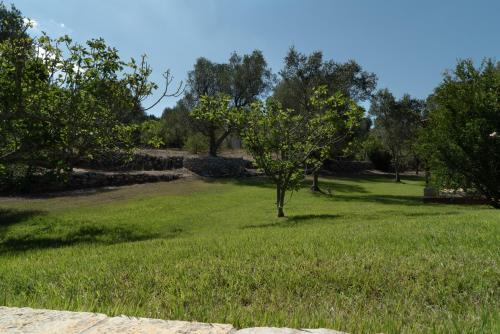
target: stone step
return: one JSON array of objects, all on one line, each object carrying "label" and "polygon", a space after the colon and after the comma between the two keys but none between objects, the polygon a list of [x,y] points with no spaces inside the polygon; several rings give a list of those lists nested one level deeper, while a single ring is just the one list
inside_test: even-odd
[{"label": "stone step", "polygon": [[61,311],[41,309],[6,307],[0,307],[0,333],[11,334],[29,333],[34,334],[96,334],[104,333],[151,334],[185,334],[189,333],[202,334],[305,334],[309,333],[318,334],[341,334],[342,332],[326,329],[301,329],[261,327],[248,328],[237,330],[230,324],[218,324],[142,318],[123,316],[111,317],[98,313]]}]

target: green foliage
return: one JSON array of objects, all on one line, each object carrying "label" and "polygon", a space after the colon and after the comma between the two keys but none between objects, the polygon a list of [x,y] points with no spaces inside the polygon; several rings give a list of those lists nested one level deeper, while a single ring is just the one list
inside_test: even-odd
[{"label": "green foliage", "polygon": [[32,25],[30,21],[26,22],[20,11],[12,4],[10,8],[6,7],[2,0],[0,3],[0,43],[9,40],[28,37],[26,33],[27,28]]},{"label": "green foliage", "polygon": [[424,112],[425,105],[423,101],[411,98],[409,95],[404,95],[401,100],[396,100],[389,90],[385,89],[379,91],[372,97],[370,110],[370,114],[375,117],[375,125],[374,134],[382,144],[383,148],[390,152],[393,160],[393,164],[396,176],[396,181],[399,182],[399,172],[404,165],[404,162],[416,141],[418,130],[422,124],[422,116]]},{"label": "green foliage", "polygon": [[371,132],[369,136],[364,140],[362,144],[364,153],[373,164],[375,169],[387,172],[394,171],[391,165],[392,161],[392,157],[390,152],[384,147],[376,133]]},{"label": "green foliage", "polygon": [[423,145],[421,149],[429,161],[436,184],[441,187],[462,188],[469,191],[476,191],[488,198],[494,206],[500,207],[500,140],[492,134],[500,130],[500,63],[496,63],[491,60],[485,60],[480,68],[475,68],[472,60],[463,60],[458,63],[454,71],[446,74],[442,83],[436,89],[434,93],[429,99],[429,115],[422,141]]},{"label": "green foliage", "polygon": [[149,119],[151,120],[147,120],[140,124],[140,144],[145,147],[158,148],[162,147],[165,143],[164,142],[162,131],[163,123],[159,120]]},{"label": "green foliage", "polygon": [[351,130],[357,126],[362,116],[362,111],[353,101],[338,94],[329,97],[326,87],[322,86],[316,89],[311,99],[311,104],[317,112],[309,114],[298,112],[292,109],[284,109],[278,101],[269,98],[265,103],[258,102],[254,103],[246,118],[242,133],[242,138],[245,146],[254,158],[256,163],[276,184],[277,194],[276,202],[279,216],[284,216],[283,209],[286,191],[292,191],[297,190],[300,182],[304,179],[304,167],[324,160],[328,154],[331,146],[342,139],[343,134]]},{"label": "green foliage", "polygon": [[318,51],[314,52],[309,55],[302,54],[292,47],[286,56],[284,67],[280,72],[281,79],[274,91],[274,95],[282,104],[286,108],[290,108],[300,111],[308,111],[311,106],[310,100],[315,90],[319,86],[326,86],[330,94],[340,93],[358,102],[368,99],[376,86],[377,78],[375,74],[364,71],[361,66],[352,60],[345,63],[336,62],[332,60],[324,60],[322,52]]},{"label": "green foliage", "polygon": [[214,156],[217,154],[217,150],[230,133],[238,130],[244,121],[245,115],[245,110],[241,107],[231,106],[231,97],[223,94],[219,94],[214,96],[205,95],[200,97],[200,100],[198,104],[192,111],[190,115],[198,124],[202,123],[204,125],[198,127],[201,131],[209,140],[210,155]]},{"label": "green foliage", "polygon": [[207,143],[207,138],[203,135],[200,133],[193,133],[189,135],[188,134],[184,148],[188,151],[193,154],[197,154],[208,151],[209,147]]},{"label": "green foliage", "polygon": [[334,196],[313,194],[306,190],[295,193],[285,219],[274,218],[272,182],[261,178],[210,180],[195,179],[166,183],[149,184],[81,195],[30,199],[0,198],[0,298],[3,306],[31,307],[192,321],[231,323],[237,328],[260,326],[301,328],[330,328],[352,333],[498,333],[500,308],[500,252],[498,211],[485,206],[423,205],[421,201],[423,181],[409,177],[404,184],[397,184],[384,177],[365,176],[357,178],[323,178],[322,183],[334,189]]},{"label": "green foliage", "polygon": [[[261,52],[255,49],[252,54],[241,56],[234,52],[227,63],[215,63],[205,58],[198,58],[193,70],[188,74],[187,89],[185,99],[186,105],[203,109],[210,103],[207,99],[219,100],[224,99],[228,110],[211,111],[197,112],[198,116],[193,116],[192,129],[204,134],[209,140],[209,154],[215,157],[221,144],[235,129],[220,118],[217,114],[228,113],[230,108],[237,110],[248,106],[271,88],[272,80],[272,75]],[[204,103],[206,106],[197,106]],[[213,106],[221,108],[225,106]]]},{"label": "green foliage", "polygon": [[40,167],[51,173],[63,176],[82,159],[89,159],[105,152],[130,149],[135,126],[126,124],[141,119],[135,116],[143,114],[140,104],[157,86],[148,80],[151,70],[143,55],[139,64],[133,59],[127,63],[121,60],[116,49],[108,46],[103,39],[92,39],[83,44],[74,43],[69,36],[53,39],[44,34],[35,40],[26,34],[26,24],[21,33],[13,33],[20,29],[12,24],[24,21],[19,12],[13,9],[6,14],[5,6],[0,5],[2,21],[0,35],[9,37],[0,42],[0,150],[0,163],[4,165],[15,164],[25,165],[27,181],[31,173],[38,172]]},{"label": "green foliage", "polygon": [[190,112],[183,99],[181,99],[174,108],[166,108],[163,113],[161,118],[162,124],[162,134],[166,147],[171,147],[182,148],[184,145],[191,131],[191,120],[189,116]]}]

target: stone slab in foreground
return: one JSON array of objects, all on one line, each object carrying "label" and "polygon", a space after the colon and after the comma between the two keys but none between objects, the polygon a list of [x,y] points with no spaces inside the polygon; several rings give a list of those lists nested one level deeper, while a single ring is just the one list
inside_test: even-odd
[{"label": "stone slab in foreground", "polygon": [[235,331],[232,325],[203,323],[180,321],[170,321],[154,319],[127,317],[123,316],[117,317],[108,317],[104,314],[81,312],[58,311],[26,308],[16,308],[0,307],[0,333],[11,333],[50,334],[54,333],[75,334],[117,333],[152,334],[179,334],[183,333],[208,334],[227,334]]},{"label": "stone slab in foreground", "polygon": [[117,333],[138,334],[185,334],[189,333],[200,334],[311,334],[340,334],[344,332],[325,329],[305,329],[301,330],[286,328],[259,327],[237,330],[230,324],[215,324],[194,322],[153,319],[122,316],[116,317],[109,317],[103,314],[96,313],[61,311],[39,309],[0,307],[0,333],[11,334],[25,333],[36,334],[56,333],[75,334]]}]

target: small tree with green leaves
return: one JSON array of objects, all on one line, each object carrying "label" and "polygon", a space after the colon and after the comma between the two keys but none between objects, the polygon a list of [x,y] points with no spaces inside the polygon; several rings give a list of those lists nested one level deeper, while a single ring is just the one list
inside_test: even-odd
[{"label": "small tree with green leaves", "polygon": [[242,131],[242,136],[245,146],[254,158],[256,163],[276,185],[276,204],[279,218],[284,216],[285,195],[287,191],[297,191],[305,175],[304,166],[316,163],[322,160],[316,158],[328,155],[331,145],[343,139],[344,134],[350,129],[354,129],[362,117],[362,109],[357,106],[354,101],[339,94],[329,96],[325,87],[316,89],[311,99],[311,104],[321,112],[306,114],[290,109],[285,109],[274,99],[269,99],[265,102],[258,102],[253,104],[245,120],[245,124]]}]

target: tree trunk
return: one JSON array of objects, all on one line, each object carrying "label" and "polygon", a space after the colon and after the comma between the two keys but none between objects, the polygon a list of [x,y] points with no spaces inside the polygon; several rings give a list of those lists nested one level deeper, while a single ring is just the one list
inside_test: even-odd
[{"label": "tree trunk", "polygon": [[319,192],[321,191],[319,187],[319,169],[318,169],[313,172],[313,182],[311,187],[311,191],[315,192]]},{"label": "tree trunk", "polygon": [[425,181],[426,187],[428,187],[430,182],[430,170],[427,166],[426,164],[425,169]]},{"label": "tree trunk", "polygon": [[209,137],[209,155],[213,157],[216,157],[217,155],[217,145],[215,135],[215,131],[211,131]]},{"label": "tree trunk", "polygon": [[401,182],[399,170],[399,167],[396,166],[395,169],[395,182]]},{"label": "tree trunk", "polygon": [[285,190],[280,188],[282,187],[279,185],[277,185],[277,188],[276,201],[278,213],[278,217],[283,217],[285,216],[284,211],[284,206]]},{"label": "tree trunk", "polygon": [[399,157],[396,156],[395,163],[395,182],[401,182],[400,178],[399,169],[400,165],[399,167]]}]

